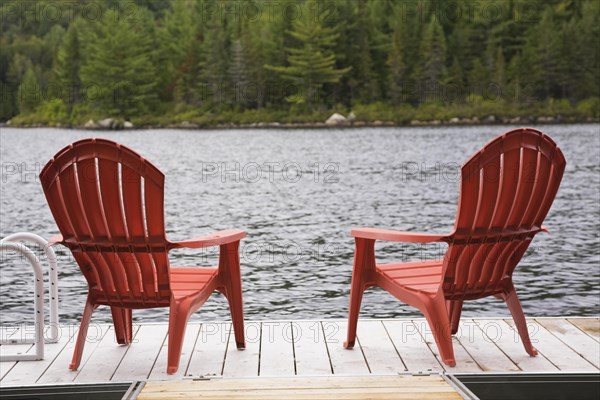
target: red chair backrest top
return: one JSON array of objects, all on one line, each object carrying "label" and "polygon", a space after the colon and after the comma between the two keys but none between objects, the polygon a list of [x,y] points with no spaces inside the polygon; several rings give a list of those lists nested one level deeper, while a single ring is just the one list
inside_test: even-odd
[{"label": "red chair backrest top", "polygon": [[70,248],[90,287],[90,294],[109,305],[141,308],[169,304],[170,295],[168,250],[169,244],[165,236],[164,215],[164,175],[152,164],[127,147],[106,139],[84,139],[62,149],[47,164],[40,173],[41,183],[51,211],[63,237],[63,244]]},{"label": "red chair backrest top", "polygon": [[553,140],[541,132],[533,129],[514,129],[491,141],[465,163],[461,170],[461,181],[459,202],[454,231],[448,240],[450,244],[445,256],[442,289],[447,299],[474,299],[501,292],[510,283],[513,270],[527,249],[534,235],[542,230],[542,223],[548,212],[558,190],[566,164],[564,156]]}]

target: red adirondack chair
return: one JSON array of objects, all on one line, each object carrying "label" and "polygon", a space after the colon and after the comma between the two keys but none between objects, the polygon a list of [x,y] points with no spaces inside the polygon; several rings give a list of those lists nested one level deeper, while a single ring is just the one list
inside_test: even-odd
[{"label": "red adirondack chair", "polygon": [[[344,346],[351,349],[355,343],[357,322],[363,293],[366,288],[374,286],[381,287],[402,301],[419,309],[427,319],[444,363],[450,366],[455,365],[451,335],[457,332],[463,302],[492,295],[502,299],[507,303],[527,353],[534,357],[537,353],[530,340],[524,315],[512,281],[512,273],[536,234],[545,229],[542,223],[548,212],[558,190],[566,164],[564,156],[553,140],[541,132],[533,129],[524,128],[510,131],[496,138],[475,154],[462,166],[459,204],[453,232],[447,235],[427,234],[368,228],[353,228],[351,233],[355,238],[355,251],[349,311],[348,336]],[[375,257],[375,240],[419,243],[446,242],[448,247],[443,260],[437,260],[377,265]]]},{"label": "red adirondack chair", "polygon": [[[129,148],[105,139],[84,139],[61,149],[40,173],[41,183],[50,208],[61,234],[52,240],[69,248],[87,281],[89,289],[70,369],[76,370],[80,364],[88,327],[93,311],[100,305],[110,305],[118,344],[130,344],[132,339],[132,309],[170,307],[168,338],[168,373],[175,373],[178,369],[187,320],[208,298],[215,289],[222,292],[228,300],[238,349],[245,349],[243,308],[239,256],[239,241],[246,236],[242,230],[224,230],[208,236],[177,242],[167,241],[164,224],[164,175],[154,166]],[[204,248],[210,246],[220,246],[218,268],[177,268],[169,265],[168,251],[178,248]]]}]

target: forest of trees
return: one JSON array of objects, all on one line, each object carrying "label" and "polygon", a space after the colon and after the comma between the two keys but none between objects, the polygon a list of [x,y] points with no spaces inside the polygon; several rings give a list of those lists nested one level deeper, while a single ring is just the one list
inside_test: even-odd
[{"label": "forest of trees", "polygon": [[1,2],[0,81],[2,88],[0,119],[51,124],[81,124],[88,120],[110,117],[139,122],[191,121],[214,122],[308,121],[336,111],[346,113],[353,111],[360,120],[380,119],[401,122],[414,118],[428,119],[472,116],[476,114],[519,115],[530,113],[598,118],[600,82],[600,0],[236,0],[22,0]]}]

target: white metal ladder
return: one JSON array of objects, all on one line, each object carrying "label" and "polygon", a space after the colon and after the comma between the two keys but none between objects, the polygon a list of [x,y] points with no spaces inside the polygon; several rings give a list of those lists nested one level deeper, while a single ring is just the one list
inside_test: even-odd
[{"label": "white metal ladder", "polygon": [[[35,332],[34,339],[26,339],[20,338],[3,341],[2,344],[22,344],[35,343],[35,353],[19,354],[6,354],[0,355],[0,361],[17,361],[40,360],[44,359],[44,343],[55,343],[59,340],[58,321],[58,282],[57,260],[56,255],[52,248],[45,239],[38,235],[32,233],[20,232],[8,236],[0,241],[0,251],[12,250],[24,256],[32,266],[35,280],[34,293],[35,323]],[[26,242],[36,244],[43,248],[49,263],[49,273],[50,315],[49,321],[50,325],[48,339],[44,340],[44,328],[45,324],[44,307],[44,280],[42,267],[38,258],[31,249],[20,242]]]}]

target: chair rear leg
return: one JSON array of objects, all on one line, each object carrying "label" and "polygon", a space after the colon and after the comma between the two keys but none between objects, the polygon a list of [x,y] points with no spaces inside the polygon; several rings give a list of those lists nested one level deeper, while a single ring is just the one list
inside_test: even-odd
[{"label": "chair rear leg", "polygon": [[453,335],[457,333],[461,315],[463,305],[463,301],[457,300],[448,300],[449,310],[449,317],[451,325],[451,334]]},{"label": "chair rear leg", "polygon": [[538,354],[531,342],[528,331],[526,321],[521,304],[518,298],[515,288],[511,285],[508,291],[501,296],[506,303],[510,311],[526,351],[531,356],[535,356]]},{"label": "chair rear leg", "polygon": [[452,327],[450,321],[448,311],[446,307],[445,300],[435,300],[426,306],[425,312],[425,316],[429,324],[431,329],[442,360],[445,364],[452,367],[456,365],[451,334]]},{"label": "chair rear leg", "polygon": [[81,360],[86,340],[89,325],[93,312],[97,307],[97,305],[93,304],[91,300],[88,295],[84,309],[81,320],[72,360],[69,366],[69,369],[75,371],[79,367]]},{"label": "chair rear leg", "polygon": [[132,341],[132,310],[127,308],[115,307],[111,307],[111,311],[115,330],[116,339],[118,344],[130,344]]}]

